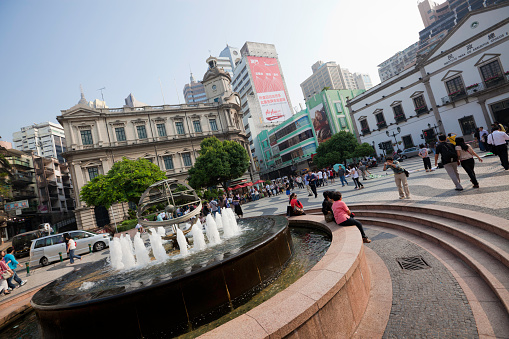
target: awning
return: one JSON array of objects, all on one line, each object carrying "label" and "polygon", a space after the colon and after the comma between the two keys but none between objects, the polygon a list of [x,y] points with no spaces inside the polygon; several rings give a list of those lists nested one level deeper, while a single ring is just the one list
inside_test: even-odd
[{"label": "awning", "polygon": [[264,180],[261,179],[255,182],[253,183],[255,184],[264,183]]},{"label": "awning", "polygon": [[251,182],[247,183],[246,182],[245,186],[251,186],[255,185]]}]

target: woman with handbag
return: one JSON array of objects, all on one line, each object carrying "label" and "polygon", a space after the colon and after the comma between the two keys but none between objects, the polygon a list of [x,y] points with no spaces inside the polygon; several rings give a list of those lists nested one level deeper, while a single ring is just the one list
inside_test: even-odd
[{"label": "woman with handbag", "polygon": [[332,208],[334,214],[334,218],[337,224],[341,226],[356,226],[360,232],[362,237],[363,243],[369,243],[372,241],[365,235],[362,224],[359,221],[355,219],[353,214],[342,200],[342,195],[339,191],[332,192],[332,198],[334,202]]},{"label": "woman with handbag", "polygon": [[4,255],[0,254],[0,294],[3,290],[3,294],[6,295],[10,294],[12,292],[9,292],[8,288],[7,279],[8,279],[13,276],[13,272],[12,271],[3,260],[3,256]]},{"label": "woman with handbag", "polygon": [[305,214],[302,203],[298,200],[297,199],[297,195],[296,193],[292,193],[290,196],[290,201],[289,201],[291,209],[292,209],[292,215],[296,215],[294,216],[301,215],[305,215]]},{"label": "woman with handbag", "polygon": [[458,155],[458,164],[462,164],[461,165],[470,178],[470,180],[473,184],[473,188],[480,188],[474,171],[475,162],[473,157],[476,156],[481,163],[483,161],[475,152],[472,147],[464,142],[464,138],[458,137],[456,140],[456,145],[455,149]]}]

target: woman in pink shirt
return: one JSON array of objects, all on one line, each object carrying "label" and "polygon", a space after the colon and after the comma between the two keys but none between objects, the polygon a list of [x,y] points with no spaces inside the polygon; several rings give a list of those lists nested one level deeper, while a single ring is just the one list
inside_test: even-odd
[{"label": "woman in pink shirt", "polygon": [[359,221],[354,219],[351,212],[348,208],[346,204],[342,200],[342,196],[340,192],[336,191],[332,193],[332,198],[334,202],[332,206],[332,209],[336,223],[341,226],[351,226],[355,225],[359,230],[361,234],[364,243],[369,243],[371,242],[365,234],[362,225]]}]

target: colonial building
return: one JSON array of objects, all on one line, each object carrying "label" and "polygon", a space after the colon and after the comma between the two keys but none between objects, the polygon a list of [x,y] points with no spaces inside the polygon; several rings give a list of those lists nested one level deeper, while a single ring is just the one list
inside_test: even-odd
[{"label": "colonial building", "polygon": [[65,156],[69,163],[74,186],[76,206],[75,213],[79,229],[86,229],[104,225],[119,219],[127,211],[119,203],[107,211],[102,207],[88,208],[78,195],[84,185],[98,175],[107,173],[115,162],[125,157],[131,159],[144,158],[159,166],[168,177],[186,181],[189,170],[197,158],[201,140],[207,137],[214,136],[221,140],[233,140],[239,142],[249,152],[248,142],[242,122],[242,115],[239,95],[231,90],[231,76],[218,66],[215,58],[208,58],[209,68],[202,79],[209,102],[193,104],[153,106],[127,105],[121,108],[91,108],[83,97],[78,104],[62,113],[57,119],[63,127],[66,135],[67,149]]},{"label": "colonial building", "polygon": [[354,121],[359,141],[386,145],[389,150],[410,147],[425,142],[434,142],[437,133],[455,133],[468,141],[477,127],[489,127],[495,120],[508,125],[509,120],[509,5],[508,2],[471,12],[424,58],[420,59],[416,66],[354,98],[347,103]]}]

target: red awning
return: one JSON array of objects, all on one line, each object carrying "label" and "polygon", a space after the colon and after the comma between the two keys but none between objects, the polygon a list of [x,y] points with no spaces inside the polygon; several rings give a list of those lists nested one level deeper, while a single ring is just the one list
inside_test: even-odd
[{"label": "red awning", "polygon": [[235,189],[233,190],[238,189],[243,187],[245,186],[237,185],[235,186],[231,189]]},{"label": "red awning", "polygon": [[246,184],[244,185],[246,186],[251,186],[255,185],[251,182],[250,182]]},{"label": "red awning", "polygon": [[254,183],[255,184],[264,183],[264,180],[260,180],[262,179],[259,180]]}]

